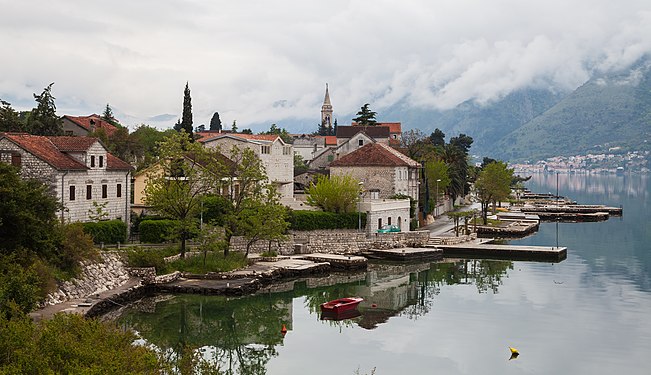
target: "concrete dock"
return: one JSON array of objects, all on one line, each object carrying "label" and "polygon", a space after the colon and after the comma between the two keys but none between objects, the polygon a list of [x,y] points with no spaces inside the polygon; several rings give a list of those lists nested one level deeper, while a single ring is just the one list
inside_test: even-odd
[{"label": "concrete dock", "polygon": [[336,254],[318,253],[312,253],[299,256],[293,256],[293,258],[306,260],[318,263],[329,263],[333,269],[341,269],[345,270],[360,269],[365,269],[367,266],[367,258],[361,256]]},{"label": "concrete dock", "polygon": [[503,245],[488,243],[477,243],[469,242],[452,245],[438,245],[437,247],[442,250],[445,257],[476,257],[493,259],[516,260],[538,261],[551,262],[559,262],[567,258],[567,247],[554,247],[532,246],[510,245]]},{"label": "concrete dock", "polygon": [[443,257],[443,252],[441,249],[433,248],[413,248],[407,247],[405,248],[383,249],[371,249],[364,253],[364,255],[374,259],[395,260],[405,261],[414,260],[435,260]]}]

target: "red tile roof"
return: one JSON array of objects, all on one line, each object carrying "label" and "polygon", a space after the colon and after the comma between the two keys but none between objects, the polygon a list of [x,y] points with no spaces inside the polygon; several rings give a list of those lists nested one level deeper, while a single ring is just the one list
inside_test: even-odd
[{"label": "red tile roof", "polygon": [[[59,170],[86,170],[89,168],[66,152],[86,152],[90,146],[99,140],[93,137],[45,136],[38,136],[25,133],[0,133],[0,138],[5,137],[33,155]],[[134,168],[127,163],[107,152],[107,170],[130,170]]]},{"label": "red tile roof", "polygon": [[60,151],[67,152],[82,152],[87,151],[90,146],[99,141],[98,138],[85,136],[59,136],[55,137],[48,137],[55,145]]},{"label": "red tile roof", "polygon": [[376,126],[358,126],[354,125],[352,126],[338,126],[336,136],[339,138],[351,138],[358,133],[363,132],[372,138],[376,139],[381,138],[389,138],[390,132],[388,127]]},{"label": "red tile roof", "polygon": [[336,160],[330,164],[331,167],[358,166],[383,166],[392,167],[405,166],[415,168],[421,167],[419,163],[402,154],[396,150],[383,143],[370,143]]},{"label": "red tile roof", "polygon": [[238,133],[219,133],[215,134],[214,132],[200,132],[199,134],[201,138],[198,139],[199,142],[205,142],[208,140],[220,138],[225,137],[234,137],[243,139],[248,140],[258,140],[269,141],[273,142],[280,137],[277,135],[250,134]]},{"label": "red tile roof", "polygon": [[95,130],[102,129],[106,132],[107,136],[112,135],[118,128],[102,119],[99,115],[94,114],[87,116],[76,116],[64,115],[63,117],[69,120],[90,132],[91,132],[91,119],[94,123]]},{"label": "red tile roof", "polygon": [[71,156],[61,152],[49,138],[49,137],[32,135],[24,133],[6,133],[5,137],[43,161],[49,164],[53,167],[60,170],[84,170],[88,169],[85,165]]},{"label": "red tile roof", "polygon": [[[401,133],[401,122],[379,122],[374,126],[384,127],[388,127],[390,133]],[[356,126],[354,127],[360,126],[358,123],[354,122],[350,124],[352,125],[350,126]]]},{"label": "red tile roof", "polygon": [[109,170],[133,170],[134,168],[133,166],[113,155],[107,152],[107,164],[106,169]]}]

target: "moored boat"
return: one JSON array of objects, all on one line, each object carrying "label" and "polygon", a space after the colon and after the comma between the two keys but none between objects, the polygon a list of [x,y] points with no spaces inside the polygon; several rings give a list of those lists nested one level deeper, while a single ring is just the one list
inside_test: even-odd
[{"label": "moored boat", "polygon": [[359,304],[364,299],[357,297],[346,297],[334,300],[321,304],[321,311],[326,312],[341,313],[345,311],[352,310],[356,309]]}]

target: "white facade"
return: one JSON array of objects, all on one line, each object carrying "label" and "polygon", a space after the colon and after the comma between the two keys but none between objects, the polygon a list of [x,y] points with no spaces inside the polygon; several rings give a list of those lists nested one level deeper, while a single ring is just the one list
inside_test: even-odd
[{"label": "white facade", "polygon": [[61,152],[63,158],[70,157],[82,164],[73,168],[54,167],[57,164],[39,154],[37,150],[30,149],[14,142],[9,138],[0,138],[0,161],[10,162],[7,156],[11,153],[20,154],[20,165],[21,175],[25,178],[35,178],[51,186],[51,192],[65,209],[58,214],[63,222],[85,222],[92,221],[91,216],[95,209],[94,203],[103,206],[102,211],[108,214],[104,219],[119,219],[129,224],[130,204],[130,167],[124,167],[124,162],[120,161],[122,169],[109,169],[109,156],[105,147],[96,139],[85,152]]},{"label": "white facade", "polygon": [[359,202],[358,209],[362,212],[366,212],[367,216],[367,224],[366,229],[368,233],[373,233],[385,225],[396,225],[404,232],[409,231],[410,209],[410,199],[372,199],[365,197]]},{"label": "white facade", "polygon": [[232,159],[230,152],[233,146],[237,146],[240,149],[247,148],[253,151],[261,161],[270,182],[276,186],[281,196],[281,200],[293,200],[293,175],[294,151],[291,144],[286,144],[279,136],[272,140],[254,136],[247,138],[250,135],[242,134],[221,134],[215,137],[207,139],[203,143],[205,147],[218,148],[221,153]]}]

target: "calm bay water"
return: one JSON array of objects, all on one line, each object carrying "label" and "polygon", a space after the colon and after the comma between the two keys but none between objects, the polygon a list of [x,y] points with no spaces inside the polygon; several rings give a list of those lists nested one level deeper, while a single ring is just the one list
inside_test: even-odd
[{"label": "calm bay water", "polygon": [[[415,264],[375,263],[364,273],[305,279],[285,283],[257,295],[234,299],[200,296],[160,296],[148,299],[125,311],[118,321],[138,332],[144,340],[161,348],[176,349],[186,344],[201,348],[207,358],[216,357],[222,369],[247,374],[339,374],[368,373],[376,367],[376,374],[436,373],[445,374],[610,374],[621,371],[630,374],[651,374],[651,222],[647,213],[651,205],[650,179],[646,176],[603,176],[559,175],[558,192],[582,203],[602,203],[624,207],[624,216],[599,223],[543,223],[538,234],[511,243],[553,246],[568,246],[568,259],[558,264],[477,260],[449,260],[445,262]],[[360,306],[363,316],[337,322],[320,320],[317,307],[324,301],[347,295],[361,295],[366,301]],[[528,185],[531,191],[556,193],[557,175],[535,175]],[[509,345],[518,348],[521,354],[516,360],[510,360]],[[284,323],[289,330],[284,338],[279,332]]]}]

